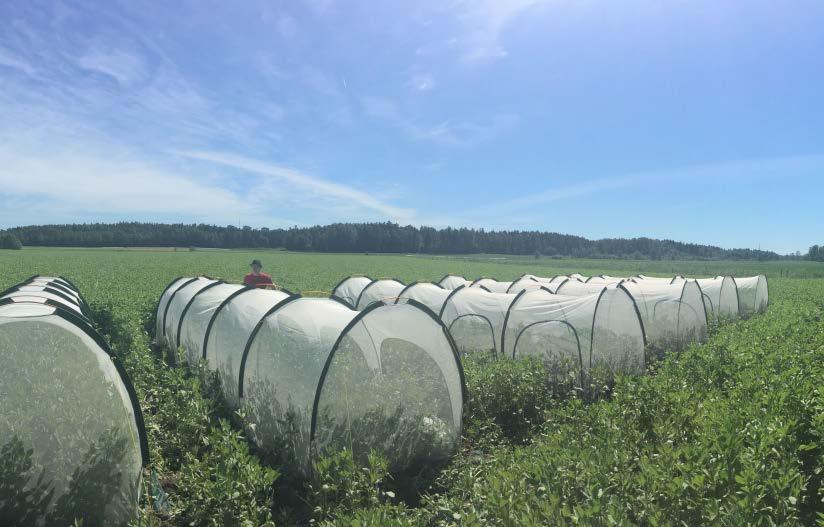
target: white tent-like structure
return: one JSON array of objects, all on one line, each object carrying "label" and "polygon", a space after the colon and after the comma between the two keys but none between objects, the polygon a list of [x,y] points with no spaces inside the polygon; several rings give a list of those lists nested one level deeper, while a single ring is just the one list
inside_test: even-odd
[{"label": "white tent-like structure", "polygon": [[238,381],[241,367],[241,360],[250,335],[266,315],[298,297],[285,292],[260,289],[252,289],[235,295],[218,307],[212,317],[203,336],[204,340],[202,355],[207,361],[209,369],[217,372],[224,396],[228,404],[235,408],[239,407]]},{"label": "white tent-like structure", "polygon": [[357,457],[364,459],[372,448],[380,449],[395,470],[416,464],[446,459],[454,453],[460,437],[463,395],[462,371],[453,345],[439,320],[426,308],[412,301],[400,304],[373,303],[361,312],[354,312],[330,299],[299,298],[271,313],[250,337],[240,375],[240,390],[246,413],[255,424],[252,438],[262,449],[276,453],[285,448],[294,458],[289,460],[307,474],[313,453],[350,447]]},{"label": "white tent-like structure", "polygon": [[339,299],[343,301],[352,308],[355,309],[360,295],[364,288],[375,280],[367,276],[359,275],[354,275],[345,278],[338,283],[332,290],[331,296]]},{"label": "white tent-like structure", "polygon": [[451,334],[459,351],[463,354],[483,352],[500,353],[502,349],[503,328],[507,312],[516,295],[504,293],[491,293],[483,287],[463,287],[454,289],[444,302],[439,315]]},{"label": "white tent-like structure", "polygon": [[[389,305],[377,300],[358,313],[339,299],[306,298],[277,291],[219,284],[201,288],[186,303],[179,326],[180,345],[196,347],[186,355],[206,358],[209,368],[218,371],[228,405],[245,411],[250,436],[262,450],[275,455],[304,475],[310,473],[313,456],[329,449],[350,448],[359,459],[366,457],[372,449],[380,451],[390,462],[393,469],[402,469],[419,463],[446,459],[456,451],[460,435],[465,382],[455,346],[443,323],[424,305],[410,298]],[[165,302],[176,303],[164,293]]]},{"label": "white tent-like structure", "polygon": [[[125,525],[136,518],[141,484],[142,467],[149,465],[149,455],[143,419],[135,392],[124,370],[106,342],[86,318],[54,299],[52,294],[44,289],[27,291],[29,297],[11,296],[0,300],[0,355],[4,359],[0,374],[0,516],[4,525],[70,525],[80,519],[84,525]],[[74,292],[70,296],[85,304],[73,285],[65,283]],[[32,282],[40,285],[50,277]]]},{"label": "white tent-like structure", "polygon": [[438,281],[438,285],[439,285],[445,289],[453,290],[461,286],[468,286],[473,282],[461,276],[447,274]]},{"label": "white tent-like structure", "polygon": [[186,352],[186,361],[192,365],[197,364],[200,360],[205,359],[206,340],[210,332],[210,326],[217,311],[237,295],[254,290],[254,287],[227,283],[218,283],[211,287],[202,289],[193,296],[189,306],[180,317],[178,339],[178,347],[182,347]]},{"label": "white tent-like structure", "polygon": [[695,342],[705,342],[707,335],[707,314],[700,286],[694,280],[671,284],[656,280],[638,280],[624,280],[621,284],[634,299],[638,307],[645,329],[648,344],[659,352],[666,350],[680,350]]},{"label": "white tent-like structure", "polygon": [[69,310],[88,320],[91,316],[89,307],[76,290],[61,278],[35,276],[0,293],[0,299],[14,299],[18,302],[52,303]]},{"label": "white tent-like structure", "polygon": [[494,278],[479,278],[472,282],[469,287],[479,288],[482,287],[493,293],[507,293],[513,282],[501,282]]},{"label": "white tent-like structure", "polygon": [[756,314],[765,312],[769,304],[769,295],[767,278],[763,274],[751,277],[738,277],[734,279],[738,289],[741,312],[741,316],[746,318]]},{"label": "white tent-like structure", "polygon": [[443,287],[436,283],[421,281],[417,281],[407,285],[398,295],[395,303],[401,303],[407,300],[414,300],[421,303],[431,310],[435,313],[440,313],[443,304],[452,292],[452,290]]},{"label": "white tent-like structure", "polygon": [[635,301],[621,285],[604,287],[597,293],[578,296],[566,296],[552,293],[549,289],[525,290],[518,294],[509,307],[504,322],[502,351],[508,357],[538,356],[552,365],[555,372],[565,376],[570,370],[579,374],[604,367],[610,376],[620,373],[643,374],[645,367],[645,332]]},{"label": "white tent-like structure", "polygon": [[505,292],[515,294],[522,292],[520,291],[539,289],[544,286],[548,285],[548,282],[541,282],[536,277],[529,275],[525,275],[510,283],[510,285]]},{"label": "white tent-like structure", "polygon": [[372,304],[378,302],[394,302],[400,293],[405,287],[404,283],[396,279],[378,279],[372,281],[362,289],[355,305],[357,311],[362,311]]},{"label": "white tent-like structure", "polygon": [[165,314],[163,322],[163,336],[165,339],[165,345],[173,349],[177,349],[180,345],[180,330],[185,315],[188,310],[193,299],[201,292],[222,284],[223,280],[218,280],[206,278],[201,278],[178,288],[172,293],[165,309]]},{"label": "white tent-like structure", "polygon": [[716,320],[733,320],[738,318],[740,314],[738,288],[734,279],[730,276],[719,276],[715,278],[703,279],[696,279],[696,281],[701,288],[707,313],[710,318]]}]

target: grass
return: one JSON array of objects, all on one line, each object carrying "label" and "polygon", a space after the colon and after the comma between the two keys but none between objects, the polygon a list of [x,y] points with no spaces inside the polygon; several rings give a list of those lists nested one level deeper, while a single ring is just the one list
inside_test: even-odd
[{"label": "grass", "polygon": [[[154,467],[146,478],[145,525],[260,525],[264,524],[411,525],[699,525],[824,525],[824,279],[824,265],[808,262],[701,262],[582,260],[515,257],[446,257],[307,254],[281,251],[176,251],[28,248],[21,251],[0,251],[0,286],[9,286],[34,274],[62,274],[72,279],[92,306],[97,322],[125,363],[138,391],[148,426]],[[261,258],[276,282],[292,290],[328,290],[350,272],[404,279],[438,279],[445,273],[512,279],[525,272],[549,276],[577,271],[586,274],[768,274],[771,302],[768,314],[714,329],[708,342],[650,365],[649,375],[619,379],[607,398],[585,403],[572,392],[548,388],[548,372],[537,362],[475,360],[465,365],[470,394],[465,409],[463,449],[440,473],[389,474],[386,461],[372,455],[363,468],[346,452],[321,460],[312,481],[297,481],[260,461],[236,427],[213,385],[194,372],[168,367],[163,357],[151,352],[147,330],[158,295],[174,277],[201,273],[239,282],[252,258]]]}]

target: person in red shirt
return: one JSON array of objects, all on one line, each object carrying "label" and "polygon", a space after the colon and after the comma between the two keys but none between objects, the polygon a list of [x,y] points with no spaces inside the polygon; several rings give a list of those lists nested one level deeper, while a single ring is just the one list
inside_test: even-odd
[{"label": "person in red shirt", "polygon": [[261,288],[266,288],[275,287],[270,275],[261,272],[262,268],[262,263],[257,258],[250,263],[251,272],[245,275],[243,281],[245,285]]}]

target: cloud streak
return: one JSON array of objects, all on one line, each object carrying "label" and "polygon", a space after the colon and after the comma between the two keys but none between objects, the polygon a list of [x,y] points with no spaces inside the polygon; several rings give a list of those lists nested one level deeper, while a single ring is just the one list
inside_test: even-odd
[{"label": "cloud streak", "polygon": [[386,203],[365,192],[360,191],[347,186],[310,175],[297,170],[240,156],[220,152],[200,151],[176,151],[175,154],[188,158],[220,164],[248,172],[265,176],[292,185],[309,193],[309,199],[314,195],[318,195],[338,201],[343,205],[348,206],[354,205],[374,211],[393,219],[399,220],[412,218],[416,212],[412,209],[400,208]]}]

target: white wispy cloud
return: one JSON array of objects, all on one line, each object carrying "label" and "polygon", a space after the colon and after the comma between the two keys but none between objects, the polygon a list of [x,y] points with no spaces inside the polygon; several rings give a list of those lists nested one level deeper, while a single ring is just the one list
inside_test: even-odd
[{"label": "white wispy cloud", "polygon": [[99,47],[93,47],[76,60],[81,68],[108,76],[125,86],[133,84],[146,78],[148,74],[145,62],[140,55],[122,50],[106,50]]},{"label": "white wispy cloud", "polygon": [[415,210],[397,207],[381,201],[371,194],[334,182],[316,177],[294,169],[240,156],[220,152],[204,151],[176,151],[175,153],[183,157],[216,163],[256,174],[263,175],[289,184],[309,193],[303,194],[303,199],[309,202],[316,196],[333,199],[340,205],[347,207],[356,206],[372,210],[395,220],[407,220],[415,216]]},{"label": "white wispy cloud", "polygon": [[35,74],[35,68],[27,61],[22,57],[14,53],[7,49],[0,47],[0,67],[4,66],[18,70],[30,76]]},{"label": "white wispy cloud", "polygon": [[502,41],[504,32],[519,17],[542,2],[543,0],[461,0],[454,3],[453,7],[458,13],[457,17],[463,29],[461,34],[455,38],[456,43],[463,49],[463,59],[468,62],[474,62],[501,58],[507,56],[507,51]]},{"label": "white wispy cloud", "polygon": [[499,135],[515,128],[519,121],[518,116],[510,113],[497,113],[485,122],[455,122],[447,120],[433,125],[422,124],[405,116],[397,103],[385,97],[365,96],[361,99],[361,105],[364,111],[368,116],[382,120],[401,130],[413,139],[429,141],[443,146],[460,147],[473,147],[493,139]]},{"label": "white wispy cloud", "polygon": [[740,180],[742,185],[751,185],[759,180],[767,178],[776,179],[807,176],[824,171],[824,155],[804,155],[773,158],[723,161],[664,170],[648,171],[625,175],[619,175],[552,187],[543,190],[531,191],[528,195],[500,201],[483,210],[493,210],[497,213],[513,210],[523,210],[555,201],[577,198],[627,188],[654,185],[662,189],[671,189],[675,192],[687,185],[701,185],[706,187],[709,193],[713,190],[713,184],[730,180]]},{"label": "white wispy cloud", "polygon": [[432,75],[424,73],[417,74],[413,74],[410,79],[410,82],[413,88],[419,91],[427,91],[432,90],[435,86],[435,81]]}]

